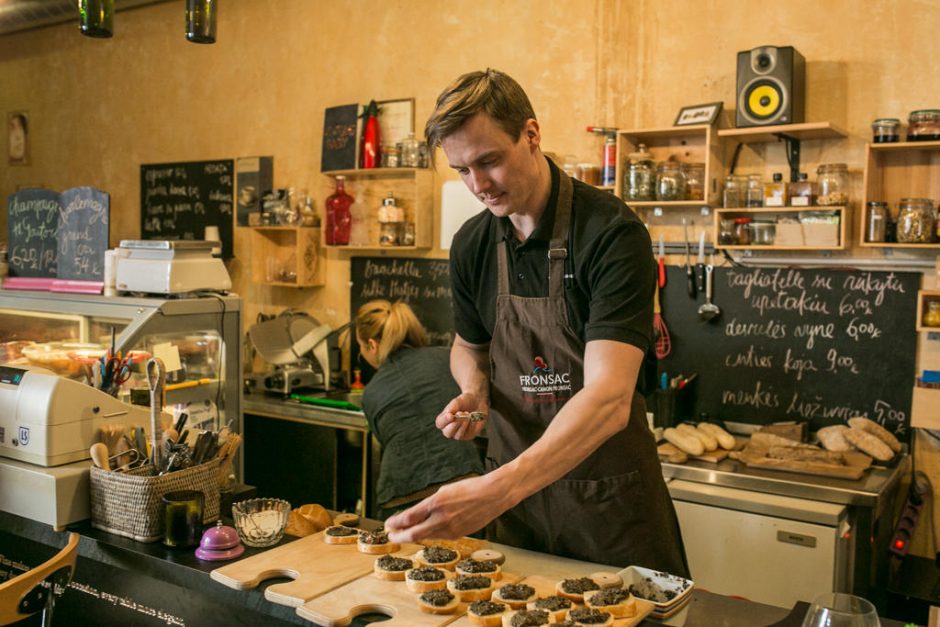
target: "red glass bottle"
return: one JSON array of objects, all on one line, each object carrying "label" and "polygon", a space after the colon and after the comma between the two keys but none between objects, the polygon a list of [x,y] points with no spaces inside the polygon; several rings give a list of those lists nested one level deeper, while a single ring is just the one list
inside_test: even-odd
[{"label": "red glass bottle", "polygon": [[327,245],[349,245],[351,225],[351,218],[350,207],[353,202],[353,198],[345,192],[345,176],[336,176],[336,185],[334,193],[329,196],[326,201],[326,232],[325,237]]},{"label": "red glass bottle", "polygon": [[361,139],[360,144],[360,151],[359,168],[368,169],[379,167],[381,158],[380,147],[380,130],[377,117],[378,116],[379,108],[376,101],[372,100],[366,107],[362,114],[363,122]]}]

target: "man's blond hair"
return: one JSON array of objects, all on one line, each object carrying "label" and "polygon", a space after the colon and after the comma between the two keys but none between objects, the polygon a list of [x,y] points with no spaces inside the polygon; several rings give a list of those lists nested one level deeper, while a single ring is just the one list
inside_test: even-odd
[{"label": "man's blond hair", "polygon": [[529,99],[520,85],[505,73],[489,68],[484,71],[469,72],[459,77],[438,96],[435,108],[425,126],[425,137],[432,152],[446,138],[461,128],[466,121],[478,113],[483,112],[490,116],[514,141],[519,138],[527,121],[536,117]]}]

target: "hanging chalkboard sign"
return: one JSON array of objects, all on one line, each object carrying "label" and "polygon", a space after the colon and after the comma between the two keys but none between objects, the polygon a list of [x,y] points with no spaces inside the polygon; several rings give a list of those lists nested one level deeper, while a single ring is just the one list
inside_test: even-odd
[{"label": "hanging chalkboard sign", "polygon": [[58,229],[58,278],[70,280],[103,281],[105,252],[109,245],[109,194],[90,187],[79,187],[64,191],[60,196],[61,207]]},{"label": "hanging chalkboard sign", "polygon": [[206,226],[217,226],[222,242],[222,256],[230,259],[233,255],[233,219],[234,161],[230,160],[141,165],[141,238],[163,240],[203,240]]},{"label": "hanging chalkboard sign", "polygon": [[321,154],[321,171],[351,169],[356,167],[356,147],[358,114],[359,104],[341,105],[325,109],[323,138]]},{"label": "hanging chalkboard sign", "polygon": [[660,370],[670,377],[696,375],[688,387],[679,393],[692,396],[679,404],[692,414],[678,417],[698,419],[699,411],[723,420],[755,424],[792,420],[809,421],[811,430],[843,422],[853,416],[868,416],[902,438],[908,437],[916,348],[915,313],[920,274],[908,273],[777,268],[716,268],[714,278],[714,301],[722,313],[710,322],[703,321],[697,311],[704,298],[691,299],[686,292],[685,268],[670,267],[662,298],[663,314],[671,339],[671,354],[660,362]]},{"label": "hanging chalkboard sign", "polygon": [[54,191],[36,188],[31,188],[16,192],[8,197],[8,246],[9,274],[13,277],[57,278],[58,229],[60,206],[60,194]]},{"label": "hanging chalkboard sign", "polygon": [[[350,268],[350,304],[351,316],[354,320],[359,307],[372,300],[383,299],[391,302],[402,301],[409,304],[428,333],[431,344],[440,345],[450,345],[454,337],[453,324],[453,313],[448,260],[392,257],[352,257]],[[357,363],[358,347],[353,340],[351,346],[352,363]],[[368,376],[369,368],[364,368]]]}]

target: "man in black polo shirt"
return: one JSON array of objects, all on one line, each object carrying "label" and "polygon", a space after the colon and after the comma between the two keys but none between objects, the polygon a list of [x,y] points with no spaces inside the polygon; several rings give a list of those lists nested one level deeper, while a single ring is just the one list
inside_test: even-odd
[{"label": "man in black polo shirt", "polygon": [[[429,537],[456,537],[487,526],[487,536],[498,542],[594,562],[623,566],[636,564],[685,576],[689,575],[674,510],[663,480],[654,440],[647,426],[642,396],[634,391],[651,338],[655,269],[648,232],[635,215],[615,197],[566,176],[540,151],[540,128],[527,97],[517,82],[501,72],[490,70],[463,75],[440,95],[425,132],[430,146],[441,146],[452,168],[488,209],[465,223],[454,238],[450,256],[457,336],[451,351],[451,370],[462,391],[436,419],[446,437],[472,439],[488,424],[487,475],[447,485],[431,497],[385,522],[393,541],[413,541]],[[466,412],[489,413],[485,421],[470,420]]]}]

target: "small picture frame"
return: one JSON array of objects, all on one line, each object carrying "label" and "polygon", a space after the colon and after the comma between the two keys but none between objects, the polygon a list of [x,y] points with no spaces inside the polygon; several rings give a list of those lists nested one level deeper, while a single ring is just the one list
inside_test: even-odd
[{"label": "small picture frame", "polygon": [[407,98],[405,99],[378,101],[379,111],[378,119],[381,144],[393,145],[405,139],[409,133],[415,133],[415,98]]},{"label": "small picture frame", "polygon": [[723,104],[722,102],[712,102],[714,103],[701,104],[683,107],[680,110],[674,123],[674,126],[681,126],[705,124],[714,124],[721,112]]},{"label": "small picture frame", "polygon": [[23,111],[8,112],[8,140],[7,144],[8,158],[8,164],[12,166],[23,165],[29,165],[30,161],[29,130],[29,117],[27,112]]}]

